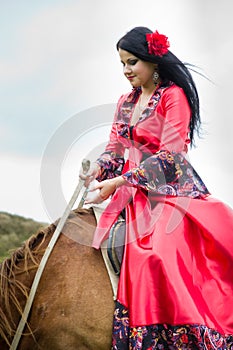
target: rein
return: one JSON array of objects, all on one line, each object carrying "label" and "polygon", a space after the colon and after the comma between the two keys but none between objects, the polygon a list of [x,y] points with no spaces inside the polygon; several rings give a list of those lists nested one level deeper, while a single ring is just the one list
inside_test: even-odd
[{"label": "rein", "polygon": [[[74,205],[83,186],[85,181],[80,179],[76,188],[59,222],[41,260],[31,287],[29,295],[23,312],[15,334],[9,350],[16,350],[22,335],[25,325],[27,321],[30,310],[35,296],[36,291],[38,287],[40,279],[48,259],[61,232],[68,217],[72,209],[73,205]],[[84,173],[88,172],[90,164],[90,161],[84,159],[82,163],[83,169],[85,169]],[[82,197],[81,201],[84,199]]]}]

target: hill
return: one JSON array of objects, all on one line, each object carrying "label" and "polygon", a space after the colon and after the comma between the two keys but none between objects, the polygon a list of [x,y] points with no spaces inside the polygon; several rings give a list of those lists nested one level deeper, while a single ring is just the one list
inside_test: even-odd
[{"label": "hill", "polygon": [[21,246],[24,241],[28,239],[31,235],[35,234],[39,229],[48,225],[48,224],[35,221],[32,219],[27,218],[17,215],[10,214],[5,212],[0,212],[0,263],[5,257],[9,256],[9,251],[17,248]]}]

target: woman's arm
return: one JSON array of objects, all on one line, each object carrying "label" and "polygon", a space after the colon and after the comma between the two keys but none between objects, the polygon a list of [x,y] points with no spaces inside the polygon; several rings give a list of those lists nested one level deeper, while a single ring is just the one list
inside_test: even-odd
[{"label": "woman's arm", "polygon": [[164,120],[162,131],[160,138],[160,143],[158,152],[144,160],[140,165],[122,174],[123,179],[127,181],[127,183],[140,188],[157,193],[163,194],[180,195],[190,195],[194,197],[205,195],[209,192],[199,176],[185,157],[187,150],[189,127],[191,112],[187,99],[182,89],[174,85],[165,91],[161,99],[161,103],[157,111]]},{"label": "woman's arm", "polygon": [[160,194],[181,195],[197,197],[205,195],[209,193],[206,187],[201,179],[184,156],[183,152],[187,143],[189,129],[190,115],[191,114],[189,105],[183,90],[175,85],[165,91],[159,112],[164,119],[163,128],[160,137],[160,148],[158,152],[144,160],[139,166],[132,169],[121,175],[119,179],[107,180],[94,187],[100,189],[99,200],[108,198],[114,192],[117,187],[124,185],[135,186],[142,189]]},{"label": "woman's arm", "polygon": [[156,183],[159,185],[174,180],[179,175],[176,168],[176,164],[181,162],[179,161],[185,157],[174,157],[175,155],[184,152],[188,136],[191,111],[186,97],[182,89],[174,85],[166,90],[161,98],[160,104],[157,109],[158,117],[163,121],[162,126],[162,130],[160,135],[154,135],[161,140],[159,140],[159,150],[154,155],[150,156],[137,167],[130,170],[123,174],[123,178],[131,184],[135,186],[139,186],[151,191],[156,188]]}]

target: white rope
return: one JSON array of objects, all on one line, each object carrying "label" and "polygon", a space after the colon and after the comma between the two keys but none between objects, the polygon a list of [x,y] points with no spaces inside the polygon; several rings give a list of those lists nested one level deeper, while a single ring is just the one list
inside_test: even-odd
[{"label": "white rope", "polygon": [[47,261],[60,234],[66,221],[79,194],[84,184],[84,180],[80,180],[67,206],[63,215],[62,216],[50,241],[42,258],[34,279],[32,285],[24,310],[19,323],[14,337],[9,350],[16,350],[26,323],[35,295],[39,282]]}]

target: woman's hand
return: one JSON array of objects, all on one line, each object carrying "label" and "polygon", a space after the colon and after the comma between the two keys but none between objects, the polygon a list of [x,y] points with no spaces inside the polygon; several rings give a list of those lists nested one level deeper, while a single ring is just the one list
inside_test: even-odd
[{"label": "woman's hand", "polygon": [[99,193],[93,198],[88,200],[88,197],[85,201],[85,204],[92,204],[90,203],[98,204],[102,202],[108,198],[118,187],[126,183],[127,181],[121,176],[111,179],[105,180],[101,182],[91,189],[88,191],[92,192],[91,191],[99,190]]},{"label": "woman's hand", "polygon": [[88,187],[93,180],[97,177],[100,171],[100,166],[96,163],[91,163],[90,169],[89,169],[87,173],[80,172],[79,175],[79,177],[83,180],[85,180],[84,185],[86,187]]}]

